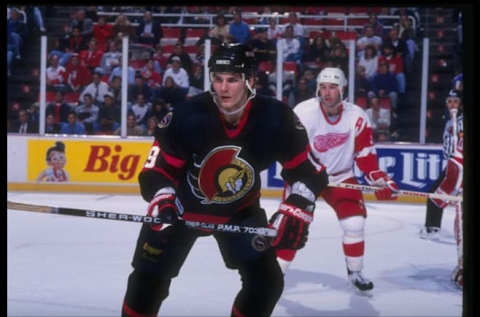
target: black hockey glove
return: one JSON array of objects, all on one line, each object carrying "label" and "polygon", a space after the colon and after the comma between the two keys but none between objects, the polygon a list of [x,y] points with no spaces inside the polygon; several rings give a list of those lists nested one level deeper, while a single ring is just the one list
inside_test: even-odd
[{"label": "black hockey glove", "polygon": [[155,224],[151,226],[154,231],[160,231],[172,225],[181,220],[181,213],[182,209],[180,204],[174,193],[167,191],[160,190],[153,198],[150,202],[148,208],[147,215],[153,217],[159,217],[162,223],[158,224]]},{"label": "black hockey glove", "polygon": [[291,198],[298,195],[291,195],[286,201],[281,203],[279,209],[271,218],[268,226],[277,230],[277,235],[271,243],[271,247],[276,247],[282,249],[300,249],[304,247],[307,241],[309,224],[313,221],[313,212],[314,206],[310,205],[306,206],[298,207],[298,203],[294,204],[291,202],[296,202],[296,197]]}]

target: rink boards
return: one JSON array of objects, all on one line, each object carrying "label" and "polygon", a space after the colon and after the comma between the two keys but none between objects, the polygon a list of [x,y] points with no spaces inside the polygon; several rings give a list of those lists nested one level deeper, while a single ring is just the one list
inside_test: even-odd
[{"label": "rink boards", "polygon": [[[137,181],[138,175],[148,157],[153,138],[141,137],[122,138],[115,136],[68,136],[56,135],[43,137],[39,136],[7,135],[7,172],[8,190],[94,193],[139,194]],[[426,192],[438,177],[446,163],[442,156],[441,145],[424,145],[409,143],[398,143],[394,144],[380,144],[376,146],[380,168],[385,171],[394,179],[401,189]],[[283,186],[283,182],[280,176],[281,165],[277,163],[261,173],[262,185],[262,194],[266,197],[280,197]],[[65,163],[63,167],[57,165],[54,171],[46,159],[49,149],[53,148],[57,142],[62,142],[65,149]],[[424,202],[424,198],[406,197],[399,197],[399,201],[410,202]],[[53,174],[66,176],[48,181],[42,175]],[[362,173],[355,167],[355,174],[360,183],[365,183]],[[365,193],[365,199],[373,200],[375,196]]]}]

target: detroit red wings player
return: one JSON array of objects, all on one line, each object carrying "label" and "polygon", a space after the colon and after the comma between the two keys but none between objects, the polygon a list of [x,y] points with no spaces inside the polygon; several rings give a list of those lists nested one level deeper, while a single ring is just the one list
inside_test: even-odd
[{"label": "detroit red wings player", "polygon": [[[453,153],[448,161],[444,178],[437,189],[434,192],[438,194],[457,195],[461,195],[463,191],[463,132],[461,133],[454,133],[458,139],[455,149]],[[463,209],[463,202],[457,202],[455,205],[456,211],[454,225],[454,230],[457,246],[457,250],[458,262],[452,273],[451,277],[456,286],[463,289]],[[438,199],[432,199],[432,202],[440,208],[445,208],[449,202]]]},{"label": "detroit red wings player", "polygon": [[[396,199],[395,192],[399,189],[387,174],[379,169],[376,152],[372,138],[372,129],[367,115],[359,106],[342,100],[346,82],[342,69],[329,67],[322,70],[317,77],[317,89],[316,96],[297,105],[294,110],[301,122],[306,128],[311,148],[311,160],[326,167],[330,182],[340,182],[357,183],[353,172],[354,162],[365,175],[368,183],[382,187],[374,193],[379,200],[387,200]],[[366,214],[362,193],[357,190],[328,187],[322,193],[323,198],[335,211],[343,231],[343,250],[345,255],[348,277],[354,286],[361,291],[373,289],[373,283],[362,276],[363,260],[365,246],[364,237],[364,230]],[[295,251],[283,250],[278,250],[277,255],[284,272],[295,255]]]}]

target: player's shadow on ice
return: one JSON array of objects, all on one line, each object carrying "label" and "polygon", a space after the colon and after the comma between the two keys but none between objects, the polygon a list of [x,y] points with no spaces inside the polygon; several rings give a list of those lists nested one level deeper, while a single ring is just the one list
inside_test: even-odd
[{"label": "player's shadow on ice", "polygon": [[381,276],[381,279],[390,283],[396,284],[396,288],[407,290],[419,290],[438,293],[438,292],[459,293],[459,291],[450,280],[453,267],[447,267],[443,265],[434,264],[430,265],[418,265],[410,264],[410,265],[398,268],[394,270],[385,271]]},{"label": "player's shadow on ice", "polygon": [[[380,316],[380,312],[376,310],[370,302],[369,298],[364,296],[358,295],[353,288],[351,288],[346,278],[341,278],[335,275],[308,271],[293,269],[288,269],[285,279],[285,283],[284,294],[280,300],[279,305],[284,307],[288,315],[297,316]],[[322,310],[321,307],[315,308],[311,306],[318,306],[312,303],[307,306],[296,300],[292,300],[288,299],[289,295],[293,295],[298,299],[303,293],[307,299],[312,299],[312,294],[320,298],[323,294],[330,295],[332,290],[342,292],[350,293],[350,301],[348,309]]]}]

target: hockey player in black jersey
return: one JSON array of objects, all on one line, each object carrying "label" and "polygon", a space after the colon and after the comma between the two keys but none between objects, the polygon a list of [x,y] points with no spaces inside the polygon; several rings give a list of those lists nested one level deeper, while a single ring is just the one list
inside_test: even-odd
[{"label": "hockey player in black jersey", "polygon": [[[275,248],[301,249],[306,243],[309,225],[313,219],[315,199],[328,183],[325,169],[317,170],[308,159],[309,147],[305,130],[288,106],[274,99],[256,94],[254,87],[254,69],[253,61],[242,46],[233,44],[222,44],[214,52],[208,63],[212,90],[196,96],[179,106],[161,120],[156,131],[155,140],[139,178],[142,197],[149,202],[148,215],[160,217],[166,222],[160,225],[144,224],[141,229],[132,263],[134,270],[130,275],[122,309],[122,316],[155,316],[168,295],[171,281],[178,273],[196,239],[201,236],[212,236],[216,239],[226,266],[239,272],[242,282],[231,311],[231,316],[270,316],[283,290],[283,275],[276,259]],[[276,161],[283,165],[282,177],[293,189],[269,220],[260,205],[260,173]],[[195,220],[216,223],[276,228],[279,234],[268,243],[258,243],[258,236],[193,230],[185,226],[183,220]]]}]

